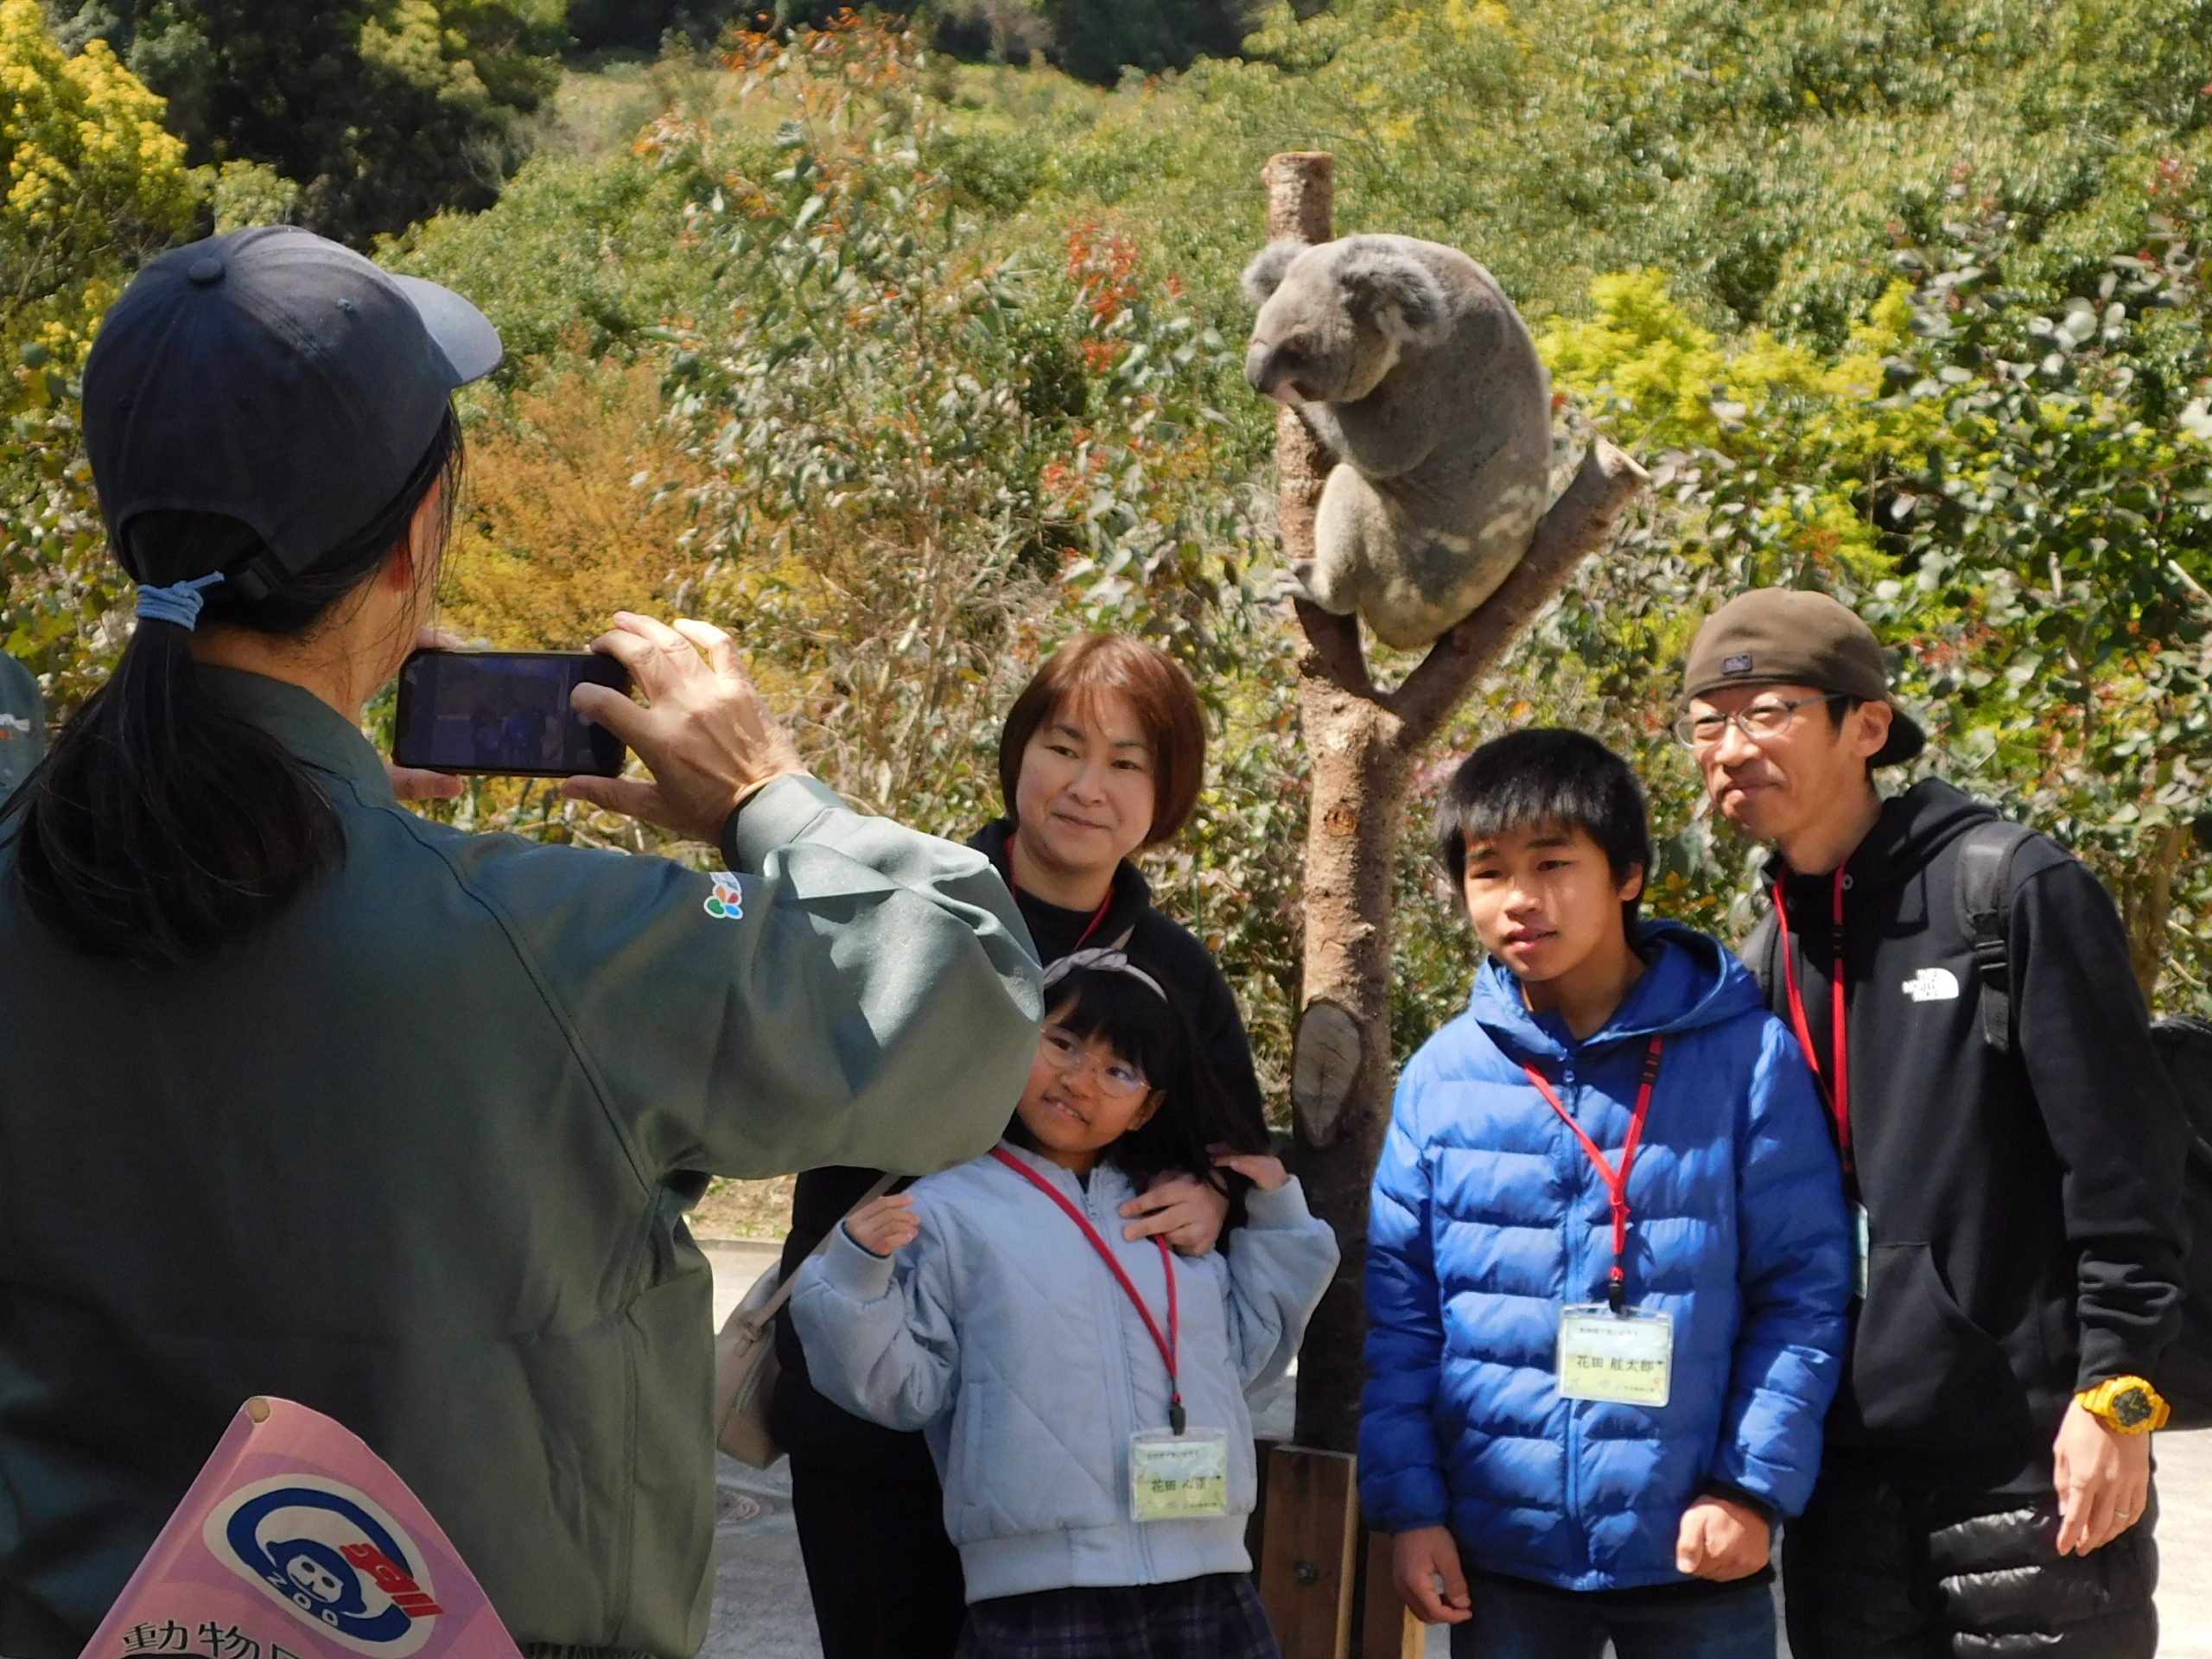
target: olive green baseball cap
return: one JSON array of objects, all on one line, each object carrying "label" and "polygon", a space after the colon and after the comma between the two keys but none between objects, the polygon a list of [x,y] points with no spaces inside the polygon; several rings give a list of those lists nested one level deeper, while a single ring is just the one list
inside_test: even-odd
[{"label": "olive green baseball cap", "polygon": [[1847,607],[1824,593],[1764,588],[1741,594],[1711,615],[1697,632],[1686,664],[1682,695],[1685,702],[1731,686],[1764,683],[1799,684],[1888,705],[1894,712],[1889,736],[1869,764],[1883,766],[1910,760],[1925,747],[1925,731],[1897,702],[1890,689],[1882,650],[1868,626]]}]

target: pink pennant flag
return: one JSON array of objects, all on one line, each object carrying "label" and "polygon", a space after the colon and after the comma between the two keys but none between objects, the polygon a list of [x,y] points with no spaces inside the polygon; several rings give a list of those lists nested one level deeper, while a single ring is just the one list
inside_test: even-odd
[{"label": "pink pennant flag", "polygon": [[520,1659],[517,1648],[449,1540],[402,1480],[357,1437],[332,1420],[289,1401],[257,1397],[243,1407],[86,1649],[81,1659],[149,1659],[164,1654],[225,1659]]}]

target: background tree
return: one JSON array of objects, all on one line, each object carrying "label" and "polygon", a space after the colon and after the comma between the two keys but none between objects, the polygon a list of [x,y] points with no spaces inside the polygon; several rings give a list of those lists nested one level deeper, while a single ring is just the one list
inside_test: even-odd
[{"label": "background tree", "polygon": [[194,199],[181,145],[163,131],[163,104],[125,69],[103,43],[71,58],[48,30],[35,0],[0,0],[0,171],[8,187],[0,206],[0,346],[12,363],[26,344],[37,343],[55,371],[67,373],[94,321],[118,289],[120,278],[144,255],[164,245],[190,222]]},{"label": "background tree", "polygon": [[1111,86],[1128,67],[1147,74],[1188,67],[1198,56],[1229,57],[1237,53],[1252,21],[1246,0],[1035,0],[1050,30],[1049,54],[1055,63],[1077,79]]},{"label": "background tree", "polygon": [[107,619],[120,581],[105,558],[78,442],[74,382],[95,323],[139,259],[183,233],[195,215],[196,194],[181,144],[162,129],[162,105],[100,44],[70,58],[49,31],[35,0],[0,0],[0,646],[49,677],[49,691],[67,707],[112,650]]},{"label": "background tree", "polygon": [[528,150],[529,130],[519,118],[535,110],[556,84],[567,31],[562,0],[89,0],[63,22],[60,34],[74,47],[102,40],[169,103],[168,121],[194,163],[260,162],[298,185],[297,218],[313,229],[360,246],[442,208],[481,209],[495,200],[500,184]]},{"label": "background tree", "polygon": [[702,42],[713,40],[740,8],[737,0],[570,0],[566,24],[577,46],[586,51],[617,48],[654,50],[671,35]]}]

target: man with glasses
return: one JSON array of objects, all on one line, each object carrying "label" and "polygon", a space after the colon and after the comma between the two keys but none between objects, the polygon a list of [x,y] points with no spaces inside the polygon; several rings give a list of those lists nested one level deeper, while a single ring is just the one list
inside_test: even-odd
[{"label": "man with glasses", "polygon": [[[1796,1659],[1927,1659],[1999,1651],[2149,1659],[2157,1644],[2150,1434],[2166,1415],[2152,1379],[2178,1319],[2184,1119],[2152,1049],[2124,930],[2111,900],[2082,864],[2049,838],[2004,830],[1996,812],[1932,778],[1885,800],[1874,772],[1918,755],[1925,736],[1891,696],[1879,647],[1863,621],[1825,594],[1770,589],[1744,594],[1708,618],[1692,645],[1677,728],[1722,817],[1775,851],[1764,874],[1775,912],[1745,953],[1811,1065],[1840,1148],[1859,1249],[1853,1344],[1812,1504],[1783,1539],[1789,1634]],[[1963,913],[1962,893],[1998,895],[1980,925]],[[1993,858],[1996,880],[1966,869]]]}]

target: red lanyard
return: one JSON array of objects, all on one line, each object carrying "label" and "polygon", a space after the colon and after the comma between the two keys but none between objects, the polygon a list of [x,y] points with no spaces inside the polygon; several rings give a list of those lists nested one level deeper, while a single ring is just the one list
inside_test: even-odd
[{"label": "red lanyard", "polygon": [[[1108,893],[1074,944],[1067,954],[1071,955],[1080,950],[1103,922],[1113,900],[1113,892],[1110,881]],[[1014,872],[1014,845],[1018,836],[1018,832],[1008,836],[1007,846],[1007,882],[1011,895],[1019,899],[1019,888]]]},{"label": "red lanyard", "polygon": [[1167,1325],[1164,1336],[1130,1277],[1083,1211],[1046,1179],[1002,1147],[993,1148],[993,1157],[1023,1177],[1061,1208],[1091,1244],[1139,1313],[1166,1366],[1170,1385],[1170,1430],[1179,1436],[1185,1428],[1185,1415],[1179,1391],[1176,1356],[1179,1325],[1179,1300],[1172,1255],[1164,1237],[1154,1236],[1166,1281]]},{"label": "red lanyard", "polygon": [[1613,1236],[1613,1260],[1609,1276],[1608,1301],[1614,1313],[1622,1313],[1625,1306],[1625,1274],[1623,1263],[1630,1211],[1628,1185],[1652,1100],[1664,1039],[1656,1033],[1649,1041],[1629,1130],[1618,1172],[1607,1163],[1602,1150],[1571,1115],[1549,1082],[1533,1064],[1523,1064],[1528,1077],[1575,1136],[1605,1182],[1611,1204]]},{"label": "red lanyard", "polygon": [[1821,1071],[1800,990],[1788,919],[1786,897],[1787,869],[1777,885],[1775,910],[1788,999],[1795,1033],[1834,1119],[1843,1168],[1848,1173],[1854,1166],[1849,1111],[1847,1030],[1844,962],[1844,896],[1847,884],[1845,867],[1840,865],[1834,877],[1831,987],[1834,1080],[1832,1086]]}]

